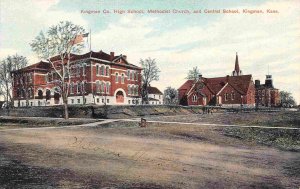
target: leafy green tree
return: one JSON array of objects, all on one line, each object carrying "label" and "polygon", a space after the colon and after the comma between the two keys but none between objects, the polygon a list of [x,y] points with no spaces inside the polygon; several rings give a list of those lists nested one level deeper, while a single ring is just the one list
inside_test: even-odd
[{"label": "leafy green tree", "polygon": [[296,102],[291,93],[286,91],[280,91],[281,106],[286,107],[291,107],[296,105]]}]

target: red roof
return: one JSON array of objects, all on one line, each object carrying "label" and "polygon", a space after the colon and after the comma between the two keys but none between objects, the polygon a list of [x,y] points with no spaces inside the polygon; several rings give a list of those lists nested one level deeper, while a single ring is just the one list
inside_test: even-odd
[{"label": "red roof", "polygon": [[[252,81],[252,75],[242,75],[240,76],[229,76],[213,78],[203,78],[202,82],[203,82],[208,89],[214,94],[216,95],[226,84],[227,83],[235,89],[240,93],[242,94],[246,94],[248,90],[250,82]],[[193,86],[194,82],[194,80],[188,80],[177,90],[186,90],[186,93],[188,93]]]},{"label": "red roof", "polygon": [[149,86],[148,88],[147,86],[148,94],[158,94],[162,95],[163,94],[158,88]]},{"label": "red roof", "polygon": [[45,71],[49,69],[50,67],[51,69],[51,64],[47,62],[41,61],[37,63],[36,63],[20,69],[18,70],[12,71],[13,74],[13,72],[24,71],[39,70],[43,70]]}]

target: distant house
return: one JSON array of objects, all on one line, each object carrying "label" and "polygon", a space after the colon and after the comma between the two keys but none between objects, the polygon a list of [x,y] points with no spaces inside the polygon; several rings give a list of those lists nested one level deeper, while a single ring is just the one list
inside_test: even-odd
[{"label": "distant house", "polygon": [[163,94],[158,88],[149,86],[147,89],[148,90],[148,94],[149,104],[152,105],[159,105],[163,104]]},{"label": "distant house", "polygon": [[255,87],[253,82],[252,75],[242,75],[242,72],[239,67],[238,56],[236,54],[235,68],[231,76],[228,75],[224,77],[208,78],[203,77],[200,74],[198,79],[192,80],[188,80],[178,89],[179,101],[180,105],[208,105],[231,106],[255,106]]},{"label": "distant house", "polygon": [[266,77],[265,84],[260,84],[260,80],[255,80],[255,84],[256,92],[255,96],[256,100],[256,104],[259,106],[263,106],[270,107],[279,106],[280,104],[280,98],[279,89],[274,88],[273,84],[272,75],[266,75]]}]

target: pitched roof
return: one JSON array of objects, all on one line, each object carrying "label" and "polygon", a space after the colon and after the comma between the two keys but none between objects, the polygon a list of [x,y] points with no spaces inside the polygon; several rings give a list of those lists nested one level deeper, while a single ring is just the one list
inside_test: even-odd
[{"label": "pitched roof", "polygon": [[149,86],[148,88],[147,86],[148,94],[158,94],[162,95],[163,94],[158,88]]},{"label": "pitched roof", "polygon": [[[73,61],[91,58],[107,61],[108,63],[118,65],[125,67],[127,66],[134,69],[139,69],[141,70],[142,68],[130,63],[126,60],[126,63],[122,65],[114,62],[112,61],[120,57],[124,59],[124,55],[122,55],[114,56],[114,53],[110,54],[112,55],[106,53],[101,50],[98,52],[91,51],[84,54],[70,54],[70,60]],[[19,70],[17,71],[22,71],[34,69],[49,69],[53,66],[51,64],[45,61],[41,61],[37,63],[26,67]],[[57,56],[51,57],[50,60],[54,62],[60,60],[60,56],[58,54]]]},{"label": "pitched roof", "polygon": [[51,64],[47,62],[43,61],[39,61],[41,62],[36,63],[20,69],[19,70],[15,70],[10,73],[12,73],[22,71],[40,70],[45,71],[49,69],[50,67],[51,69]]},{"label": "pitched roof", "polygon": [[[250,82],[252,81],[252,75],[243,75],[239,76],[230,76],[211,78],[203,78],[202,82],[203,82],[206,87],[214,94],[216,95],[227,83],[241,94],[246,94],[248,90]],[[186,93],[191,90],[194,85],[194,80],[188,80],[177,90],[187,90]]]}]

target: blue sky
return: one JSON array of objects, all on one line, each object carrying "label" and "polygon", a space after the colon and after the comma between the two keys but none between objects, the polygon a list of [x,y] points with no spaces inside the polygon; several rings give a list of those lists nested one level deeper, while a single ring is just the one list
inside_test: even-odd
[{"label": "blue sky", "polygon": [[[38,59],[31,50],[29,44],[41,30],[45,30],[50,26],[64,20],[68,20],[92,30],[92,50],[96,51],[103,50],[107,52],[113,51],[119,54],[126,54],[130,62],[138,65],[140,58],[152,57],[156,59],[161,72],[159,81],[152,84],[163,90],[168,86],[177,88],[184,82],[188,70],[197,65],[205,77],[224,76],[231,73],[234,67],[235,52],[239,53],[240,66],[245,74],[252,74],[254,79],[264,80],[269,68],[270,72],[273,76],[275,87],[293,93],[296,100],[300,103],[300,54],[300,11],[296,8],[300,6],[300,1],[295,0],[287,1],[220,1],[192,0],[188,1],[172,0],[161,1],[157,0],[149,1],[141,0],[41,0],[13,1],[7,0],[0,0],[0,58],[16,53],[27,56],[31,63],[35,63]],[[134,14],[82,14],[81,10],[102,10],[104,9],[111,10],[118,9],[141,9],[145,11],[149,9],[187,9],[191,10],[206,9],[258,9],[264,10],[271,9],[279,10],[279,14],[237,14]]]}]

